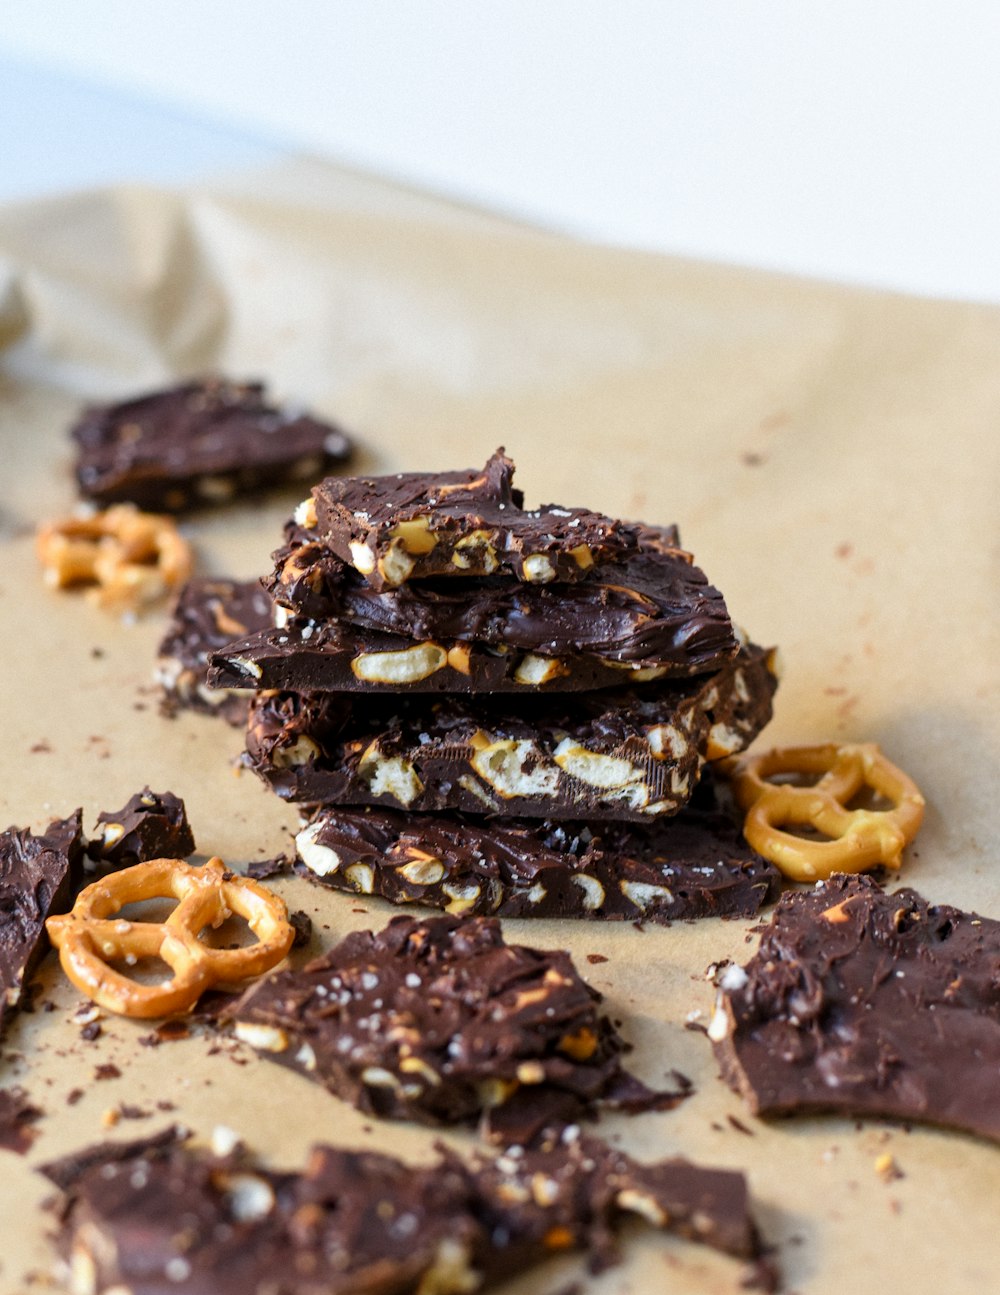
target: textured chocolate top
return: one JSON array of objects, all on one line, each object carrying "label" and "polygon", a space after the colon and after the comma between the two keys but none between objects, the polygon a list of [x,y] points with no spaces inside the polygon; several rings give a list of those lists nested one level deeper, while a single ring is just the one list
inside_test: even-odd
[{"label": "textured chocolate top", "polygon": [[748,849],[735,822],[718,812],[687,807],[674,817],[649,825],[520,819],[478,820],[457,813],[417,816],[373,806],[350,810],[324,806],[297,836],[299,870],[326,885],[407,904],[416,902],[464,914],[483,913],[514,917],[668,921],[713,916],[751,916],[780,893],[778,870]]},{"label": "textured chocolate top", "polygon": [[147,510],[174,511],[226,501],[238,495],[287,482],[314,479],[350,457],[351,443],[342,430],[297,410],[279,408],[267,402],[262,382],[237,383],[208,377],[118,403],[88,408],[70,432],[79,447],[76,475],[81,494],[102,506],[128,500]]},{"label": "textured chocolate top", "polygon": [[569,584],[534,585],[500,575],[482,578],[421,580],[378,591],[310,531],[291,523],[286,529],[288,543],[275,553],[275,571],[266,583],[276,602],[295,614],[320,622],[334,618],[371,629],[418,639],[455,639],[555,657],[586,656],[641,668],[662,668],[673,674],[699,673],[735,654],[736,642],[723,598],[680,546],[675,528],[636,527],[640,550],[623,561],[595,567],[589,578]]},{"label": "textured chocolate top", "polygon": [[575,1121],[594,1111],[598,1103],[644,1109],[675,1104],[679,1094],[653,1094],[620,1067],[623,1043],[609,1019],[599,1013],[600,996],[579,977],[567,953],[506,944],[496,919],[443,916],[422,920],[400,915],[379,933],[355,932],[301,970],[281,972],[254,984],[226,1013],[239,1037],[262,1048],[267,1055],[298,1069],[363,1110],[387,1118],[413,1118],[433,1124],[469,1123],[501,1106],[522,1106],[531,1131]]},{"label": "textured chocolate top", "polygon": [[61,1189],[59,1245],[77,1273],[93,1271],[95,1290],[124,1289],[136,1295],[252,1295],[401,1295],[478,1289],[515,1275],[561,1250],[585,1249],[595,1271],[615,1261],[614,1228],[633,1217],[745,1258],[759,1253],[759,1238],[751,1216],[745,1179],[737,1172],[701,1168],[679,1159],[643,1165],[597,1140],[577,1137],[516,1156],[480,1157],[468,1164],[441,1148],[437,1162],[415,1167],[379,1154],[315,1145],[302,1172],[274,1172],[235,1154],[223,1159],[163,1138],[92,1148],[42,1169]]},{"label": "textured chocolate top", "polygon": [[925,1120],[1000,1140],[1000,991],[1000,922],[941,905],[930,905],[909,888],[888,895],[871,878],[838,876],[806,893],[784,895],[755,955],[745,969],[730,969],[723,980],[718,1010],[710,1031],[725,1076],[759,1115],[823,1111]]},{"label": "textured chocolate top", "polygon": [[76,889],[82,878],[83,843],[81,810],[66,819],[53,821],[42,835],[12,827],[0,835],[0,1034],[10,1012],[18,1005],[23,987],[48,946],[44,923],[48,916],[66,911],[72,906]]},{"label": "textured chocolate top", "polygon": [[514,464],[499,449],[480,472],[474,469],[436,474],[409,473],[378,477],[328,478],[313,490],[313,504],[300,510],[297,521],[316,530],[333,552],[360,571],[374,588],[396,587],[413,578],[436,575],[487,576],[503,569],[530,583],[580,580],[595,566],[636,551],[638,535],[633,527],[589,510],[545,505],[535,510],[523,510],[523,494],[512,486]]},{"label": "textured chocolate top", "polygon": [[134,794],[120,811],[99,813],[95,834],[87,849],[92,859],[120,868],[159,858],[185,858],[194,853],[196,846],[186,813],[184,802],[170,792],[154,793],[147,786],[142,792]]},{"label": "textured chocolate top", "polygon": [[242,727],[246,722],[247,696],[245,689],[209,689],[206,683],[210,653],[227,647],[234,640],[271,625],[273,610],[271,601],[257,581],[240,582],[224,579],[193,579],[182,588],[173,606],[170,625],[160,645],[156,676],[163,690],[163,707],[169,715],[182,707],[219,715],[232,725]]},{"label": "textured chocolate top", "polygon": [[369,803],[420,811],[454,808],[469,812],[552,818],[608,818],[641,821],[676,812],[688,799],[704,761],[741,751],[769,720],[775,681],[764,649],[749,647],[716,673],[687,680],[650,683],[640,687],[588,694],[425,699],[378,695],[353,708],[349,697],[327,694],[263,693],[253,700],[248,723],[247,749],[250,765],[287,800],[347,805]]},{"label": "textured chocolate top", "polygon": [[297,692],[501,693],[574,692],[613,688],[635,680],[641,685],[669,674],[667,666],[637,671],[588,655],[554,657],[456,640],[417,640],[371,630],[348,622],[331,621],[318,624],[294,619],[281,627],[262,630],[212,653],[207,678],[209,688],[240,689],[286,689]]}]

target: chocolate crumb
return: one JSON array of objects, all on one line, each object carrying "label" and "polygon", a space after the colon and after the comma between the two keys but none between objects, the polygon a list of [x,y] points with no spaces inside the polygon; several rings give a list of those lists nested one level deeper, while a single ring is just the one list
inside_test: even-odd
[{"label": "chocolate crumb", "polygon": [[163,1022],[157,1026],[153,1032],[158,1042],[167,1042],[181,1040],[189,1037],[191,1032],[189,1026],[184,1020],[172,1019]]},{"label": "chocolate crumb", "polygon": [[295,932],[292,948],[304,947],[310,942],[312,935],[312,919],[303,911],[299,910],[289,914],[289,921]]},{"label": "chocolate crumb", "polygon": [[740,1121],[737,1117],[731,1114],[727,1114],[727,1120],[731,1127],[742,1134],[749,1136],[755,1136],[754,1131]]},{"label": "chocolate crumb", "polygon": [[67,1105],[72,1106],[76,1105],[81,1100],[85,1094],[83,1089],[79,1088],[73,1088],[67,1095],[65,1100]]},{"label": "chocolate crumb", "polygon": [[255,880],[265,880],[275,876],[291,873],[293,861],[287,854],[280,854],[273,857],[248,864],[245,871],[247,876]]},{"label": "chocolate crumb", "polygon": [[94,1020],[86,1023],[80,1031],[81,1038],[87,1041],[94,1041],[102,1034],[102,1028],[99,1021]]},{"label": "chocolate crumb", "polygon": [[43,1116],[43,1110],[32,1102],[25,1090],[17,1086],[0,1091],[0,1147],[16,1154],[26,1154],[37,1133],[31,1126]]},{"label": "chocolate crumb", "polygon": [[587,962],[593,965],[604,963],[610,960],[606,956],[598,953],[591,953],[586,955]]},{"label": "chocolate crumb", "polygon": [[94,1073],[94,1079],[100,1081],[114,1079],[121,1077],[122,1072],[114,1063],[103,1063],[96,1066]]}]

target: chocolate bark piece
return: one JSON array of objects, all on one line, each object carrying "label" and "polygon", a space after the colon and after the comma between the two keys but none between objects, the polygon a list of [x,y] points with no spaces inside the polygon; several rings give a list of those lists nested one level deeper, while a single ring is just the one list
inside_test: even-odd
[{"label": "chocolate bark piece", "polygon": [[282,409],[268,402],[261,382],[238,383],[211,376],[118,403],[88,408],[70,432],[79,447],[76,472],[80,494],[102,506],[132,501],[145,510],[178,512],[220,502],[285,483],[313,480],[348,459],[353,446],[343,430],[290,407]]},{"label": "chocolate bark piece", "polygon": [[43,1167],[42,1172],[60,1187],[58,1244],[67,1261],[66,1281],[76,1290],[129,1290],[135,1295],[238,1295],[266,1291],[276,1295],[412,1295],[480,1289],[524,1271],[557,1252],[573,1249],[588,1251],[594,1272],[617,1260],[614,1229],[636,1214],[648,1223],[747,1259],[760,1251],[743,1174],[668,1160],[644,1165],[594,1138],[561,1139],[520,1155],[478,1156],[469,1164],[442,1147],[435,1162],[413,1167],[385,1154],[314,1145],[302,1172],[271,1170],[235,1153],[223,1158],[188,1146],[174,1136],[123,1145],[106,1144]]},{"label": "chocolate bark piece", "polygon": [[120,868],[159,858],[185,858],[194,853],[196,846],[183,801],[170,792],[154,793],[146,786],[141,793],[134,794],[122,809],[116,812],[101,812],[98,817],[96,832],[88,847],[88,856],[102,864]]},{"label": "chocolate bark piece", "polygon": [[996,973],[1000,960],[1000,922],[943,905],[931,905],[909,888],[888,894],[869,876],[836,876],[811,891],[784,895],[762,937],[759,950],[744,969],[730,968],[722,980],[718,1006],[709,1031],[726,1080],[745,1097],[755,1115],[767,1116],[809,1112],[873,1115],[926,1121],[1000,1140],[1000,1100],[995,1079],[1000,1068],[1000,1018]]},{"label": "chocolate bark piece", "polygon": [[66,819],[53,821],[40,836],[12,827],[0,835],[0,1034],[16,1006],[35,967],[49,946],[44,923],[48,916],[66,911],[71,907],[82,876],[84,848],[81,809]]},{"label": "chocolate bark piece", "polygon": [[502,570],[532,584],[583,579],[595,565],[618,559],[637,549],[636,528],[589,510],[546,505],[534,510],[523,510],[523,493],[512,486],[514,465],[500,449],[487,462],[484,468],[440,473],[403,473],[377,477],[327,478],[318,485],[296,515],[299,524],[314,529],[337,555],[357,569],[375,589],[396,587],[413,578],[441,575],[486,576]]},{"label": "chocolate bark piece", "polygon": [[286,800],[344,805],[369,803],[416,811],[458,809],[467,812],[547,818],[647,820],[676,812],[689,798],[705,760],[732,754],[746,746],[770,718],[775,681],[769,651],[748,645],[735,660],[711,675],[590,694],[425,699],[376,695],[354,708],[349,697],[333,694],[262,693],[251,703],[247,734],[248,763]]},{"label": "chocolate bark piece", "polygon": [[245,688],[211,689],[205,684],[211,652],[226,648],[230,642],[272,624],[273,610],[270,599],[257,581],[237,581],[225,579],[193,579],[182,588],[173,606],[170,626],[159,648],[156,677],[162,689],[162,703],[165,713],[172,715],[182,708],[218,715],[234,726],[242,727],[246,721],[249,690]]},{"label": "chocolate bark piece", "polygon": [[[597,1272],[618,1260],[613,1228],[630,1212],[661,1228],[666,1227],[687,1238],[742,1258],[753,1258],[761,1252],[760,1238],[752,1218],[746,1180],[740,1172],[704,1169],[681,1158],[641,1164],[597,1138],[581,1136],[571,1127],[516,1156],[507,1152],[491,1159],[479,1154],[474,1163],[474,1183],[489,1224],[503,1228],[521,1248],[531,1247],[539,1255],[552,1251],[566,1235],[589,1249],[591,1270]],[[492,1270],[497,1276],[512,1274],[501,1261]]]},{"label": "chocolate bark piece", "polygon": [[610,1020],[599,1012],[601,996],[580,978],[567,953],[505,944],[497,919],[441,916],[421,920],[400,915],[381,932],[357,931],[300,970],[279,973],[254,984],[226,1012],[238,1037],[320,1083],[364,1111],[386,1118],[413,1118],[429,1124],[469,1124],[509,1103],[522,1108],[532,1130],[571,1123],[605,1106],[645,1109],[674,1105],[681,1094],[654,1094],[622,1069],[620,1056],[625,1046]]},{"label": "chocolate bark piece", "polygon": [[751,917],[780,894],[780,873],[748,848],[734,820],[714,810],[687,807],[673,817],[651,825],[519,819],[479,820],[461,814],[416,816],[377,807],[350,809],[322,806],[297,835],[298,871],[334,888],[378,896],[398,904],[417,903],[468,915],[666,922],[712,916]]},{"label": "chocolate bark piece", "polygon": [[406,583],[394,589],[377,590],[311,532],[292,523],[286,528],[287,544],[275,553],[275,569],[265,583],[279,608],[276,625],[293,615],[322,623],[332,619],[417,640],[459,640],[548,657],[582,657],[620,666],[680,675],[704,672],[736,654],[737,644],[724,600],[679,544],[676,528],[637,527],[639,551],[625,560],[595,568],[589,579],[569,584],[531,585],[504,575],[458,580],[443,577]]},{"label": "chocolate bark piece", "polygon": [[211,655],[206,686],[234,691],[247,688],[309,692],[483,693],[580,692],[619,687],[629,682],[647,683],[667,675],[668,667],[632,669],[588,655],[556,657],[457,640],[416,640],[331,620],[318,625],[308,621],[294,620],[236,641]]}]

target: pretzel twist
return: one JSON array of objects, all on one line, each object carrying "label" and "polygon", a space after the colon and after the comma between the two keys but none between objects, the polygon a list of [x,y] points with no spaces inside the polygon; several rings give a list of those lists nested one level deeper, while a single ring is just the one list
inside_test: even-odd
[{"label": "pretzel twist", "polygon": [[[737,802],[746,813],[744,835],[751,846],[793,881],[813,881],[826,878],[836,872],[856,873],[879,864],[895,870],[900,866],[903,847],[915,837],[923,818],[925,800],[914,782],[882,754],[877,744],[867,743],[778,749],[733,760],[729,769]],[[845,808],[866,786],[891,803],[891,810]],[[816,783],[806,786],[769,781],[776,777],[790,774],[818,776]],[[785,826],[811,827],[827,839],[813,840],[781,830]]]},{"label": "pretzel twist", "polygon": [[188,579],[193,565],[190,547],[180,534],[171,518],[140,512],[133,504],[120,504],[84,517],[73,517],[45,524],[37,531],[36,546],[47,584],[56,589],[89,584],[88,596],[101,607],[134,611],[156,600]]},{"label": "pretzel twist", "polygon": [[[177,1014],[189,1010],[205,990],[218,983],[230,983],[257,976],[277,964],[287,953],[295,936],[282,899],[256,882],[230,873],[216,856],[199,868],[175,859],[156,859],[113,873],[81,890],[72,912],[48,919],[46,926],[52,943],[58,948],[62,968],[76,987],[105,1009],[122,1015],[147,1018]],[[246,919],[258,942],[235,949],[214,949],[198,937],[203,929],[220,925],[234,913]],[[173,976],[162,984],[142,985],[109,965],[113,959],[131,964],[148,957],[158,957],[172,969]],[[125,905],[157,898],[174,898],[180,901],[164,922],[133,921],[116,917]]]}]

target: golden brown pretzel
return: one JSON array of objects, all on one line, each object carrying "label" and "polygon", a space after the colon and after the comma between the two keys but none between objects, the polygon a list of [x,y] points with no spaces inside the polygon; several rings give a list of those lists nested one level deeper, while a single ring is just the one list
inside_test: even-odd
[{"label": "golden brown pretzel", "polygon": [[89,584],[88,596],[100,606],[124,611],[137,610],[185,582],[193,566],[190,548],[170,518],[141,512],[132,504],[120,504],[88,516],[68,518],[41,526],[35,542],[47,583],[55,588]]},{"label": "golden brown pretzel", "polygon": [[[923,818],[925,799],[911,779],[883,755],[874,743],[776,749],[766,753],[737,758],[728,766],[738,804],[747,812],[743,833],[751,846],[789,878],[799,881],[823,880],[836,872],[856,873],[879,864],[896,870],[900,865],[902,848],[916,836]],[[846,808],[865,786],[892,803],[890,809]],[[828,839],[815,841],[780,830],[787,825],[812,828]],[[769,781],[787,774],[817,776],[816,782],[807,786]]]},{"label": "golden brown pretzel", "polygon": [[[217,857],[198,868],[176,859],[156,859],[113,873],[82,890],[71,913],[47,919],[47,932],[59,952],[62,967],[74,985],[106,1010],[133,1017],[165,1016],[189,1010],[208,987],[256,976],[276,965],[290,949],[294,935],[283,900],[256,882],[229,872]],[[214,949],[197,937],[204,928],[220,926],[233,912],[246,919],[258,942],[235,949]],[[160,985],[142,985],[108,965],[113,959],[134,965],[140,958],[158,957],[174,971],[171,979]],[[131,921],[115,916],[128,904],[156,898],[175,898],[180,902],[164,922]]]}]

